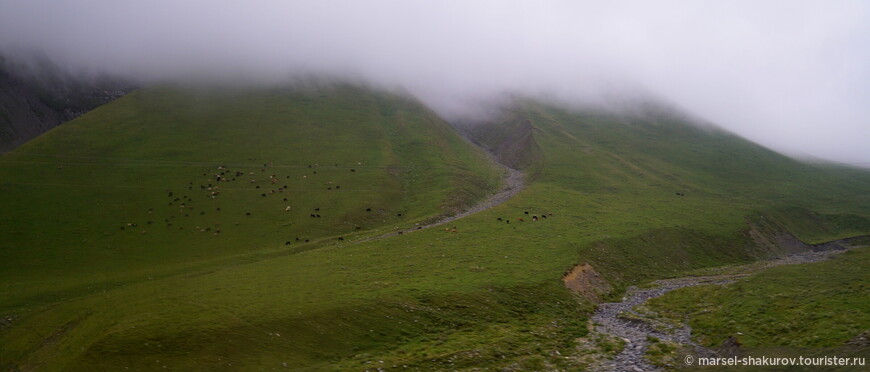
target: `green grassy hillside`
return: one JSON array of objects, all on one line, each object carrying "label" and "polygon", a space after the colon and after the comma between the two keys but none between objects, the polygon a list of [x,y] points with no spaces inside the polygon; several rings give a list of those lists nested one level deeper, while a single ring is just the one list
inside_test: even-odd
[{"label": "green grassy hillside", "polygon": [[139,279],[239,255],[306,249],[321,244],[337,244],[339,238],[351,239],[362,231],[384,230],[452,212],[498,186],[498,174],[479,151],[460,139],[445,123],[414,101],[343,86],[310,92],[270,91],[218,95],[165,88],[139,91],[42,136],[0,158],[0,229],[3,260],[0,271],[3,283],[0,307],[11,308],[41,297],[129,279]]},{"label": "green grassy hillside", "polygon": [[[137,200],[139,215],[109,214],[111,204],[87,207],[109,228],[93,230],[124,240],[167,238],[162,245],[144,240],[136,246],[157,250],[153,260],[135,259],[137,271],[162,270],[162,276],[130,276],[131,269],[118,267],[129,279],[115,287],[93,287],[51,298],[51,286],[36,286],[42,266],[73,279],[98,274],[104,267],[70,255],[75,267],[66,267],[51,249],[72,246],[68,233],[55,235],[55,246],[39,244],[38,256],[17,251],[3,268],[8,313],[15,316],[0,332],[2,365],[80,370],[116,368],[193,370],[294,368],[363,370],[368,368],[459,369],[478,367],[527,369],[574,368],[584,359],[574,340],[586,334],[586,317],[592,306],[569,293],[559,280],[574,264],[588,262],[616,288],[649,279],[677,275],[691,269],[743,262],[789,250],[761,245],[759,238],[790,232],[809,242],[870,233],[870,173],[800,163],[723,132],[691,126],[676,117],[661,114],[624,117],[599,113],[575,112],[523,101],[497,121],[468,130],[473,139],[499,152],[500,159],[529,170],[529,187],[505,204],[451,223],[448,230],[437,228],[353,245],[347,237],[361,225],[359,236],[373,235],[407,221],[397,218],[420,219],[442,212],[455,196],[464,203],[492,186],[492,171],[429,112],[389,101],[415,130],[402,131],[397,121],[371,120],[387,147],[359,148],[371,130],[331,145],[333,138],[363,117],[381,118],[391,111],[370,95],[357,92],[279,101],[297,110],[302,102],[322,109],[309,111],[334,117],[337,106],[348,113],[333,130],[308,134],[300,128],[283,135],[242,126],[265,111],[261,107],[237,116],[203,114],[197,102],[143,91],[116,104],[169,100],[172,118],[182,114],[210,129],[213,118],[227,118],[227,133],[178,133],[179,142],[164,147],[153,158],[177,165],[180,153],[199,165],[176,176],[182,196],[219,165],[254,171],[261,188],[224,192],[216,199],[198,200],[189,219],[199,218],[200,203],[226,200],[237,192],[234,218],[220,221],[227,246],[215,246],[214,234],[172,230],[171,236],[119,229],[126,219],[139,221],[149,213],[177,213],[161,183],[152,199],[121,190],[115,200]],[[80,138],[103,138],[104,145],[53,132],[2,160],[22,162],[61,145],[73,154],[104,159],[103,151],[113,150],[114,158],[141,159],[154,136],[113,130],[115,124],[158,113],[154,110],[114,119],[99,116],[114,104],[83,118],[75,124],[92,123],[95,129],[80,128]],[[323,178],[292,206],[303,214],[286,227],[295,234],[272,233],[282,222],[284,203],[260,194],[270,186],[264,179],[279,170],[296,181],[288,190],[326,175],[345,192],[364,187],[370,192],[335,200],[336,190],[324,190]],[[70,171],[43,159],[44,169],[30,163],[13,165],[18,178],[30,167],[41,173]],[[328,243],[285,249],[283,244],[297,235],[330,239]],[[322,193],[321,211],[341,210],[340,216],[310,219],[312,199]],[[20,242],[51,240],[51,231],[34,230],[11,235]],[[112,175],[136,184],[150,168],[129,163],[126,174]],[[34,225],[26,205],[15,204],[18,226]],[[242,212],[255,208],[267,227],[251,226]],[[378,222],[361,210],[376,199],[383,213]],[[304,159],[284,143],[294,141],[301,147],[319,143]],[[257,95],[243,99],[271,103],[275,95]],[[251,153],[232,144],[222,145],[228,138],[246,144]],[[350,172],[344,164],[379,165]],[[38,198],[61,198],[53,188]],[[108,192],[92,186],[81,188],[96,195]],[[18,278],[31,278],[26,289],[18,288]],[[187,149],[200,141],[208,143],[195,152]],[[33,202],[44,210],[55,211],[49,203]],[[252,105],[234,98],[239,110]],[[96,203],[80,195],[78,203]]]}]

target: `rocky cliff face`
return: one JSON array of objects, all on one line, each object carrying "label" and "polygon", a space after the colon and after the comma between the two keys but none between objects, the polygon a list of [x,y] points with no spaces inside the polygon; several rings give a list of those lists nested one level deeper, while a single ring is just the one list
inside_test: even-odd
[{"label": "rocky cliff face", "polygon": [[92,78],[84,79],[71,76],[56,66],[46,63],[35,66],[17,63],[0,56],[0,153],[6,152],[62,123],[75,118],[97,107],[120,97],[132,90],[132,85],[118,79],[106,78]]}]

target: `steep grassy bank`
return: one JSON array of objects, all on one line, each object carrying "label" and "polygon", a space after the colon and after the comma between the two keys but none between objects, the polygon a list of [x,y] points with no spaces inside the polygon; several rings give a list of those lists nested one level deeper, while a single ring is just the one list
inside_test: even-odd
[{"label": "steep grassy bank", "polygon": [[[830,260],[817,263],[771,268],[729,285],[708,285],[684,288],[667,294],[650,302],[649,306],[658,316],[672,321],[687,322],[691,325],[694,338],[703,345],[719,350],[722,356],[765,356],[769,358],[817,358],[829,357],[850,358],[864,358],[864,366],[858,365],[789,367],[788,370],[818,370],[843,371],[864,370],[866,366],[868,328],[870,328],[870,304],[867,294],[868,281],[867,277],[869,248],[864,247],[845,252]],[[737,367],[706,368],[702,370],[782,370],[784,367]],[[862,245],[866,245],[869,241],[865,239]]]},{"label": "steep grassy bank", "polygon": [[672,317],[689,319],[694,332],[705,346],[716,347],[724,343],[729,336],[733,336],[742,344],[749,348],[770,347],[839,347],[870,327],[870,303],[867,296],[870,249],[863,248],[846,252],[828,261],[818,263],[772,268],[727,286],[708,285],[680,289],[652,301],[652,307]]}]

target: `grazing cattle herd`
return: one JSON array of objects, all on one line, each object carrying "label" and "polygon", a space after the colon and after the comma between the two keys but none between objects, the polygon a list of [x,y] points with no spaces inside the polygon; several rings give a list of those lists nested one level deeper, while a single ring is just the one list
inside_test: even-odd
[{"label": "grazing cattle herd", "polygon": [[[167,204],[170,208],[167,212],[168,216],[162,220],[167,228],[177,228],[177,230],[185,230],[185,225],[191,227],[196,224],[192,222],[184,223],[184,218],[189,218],[194,209],[194,198],[198,199],[196,204],[209,202],[218,203],[221,199],[222,192],[229,190],[236,191],[257,190],[256,196],[261,199],[266,199],[274,195],[282,195],[280,205],[284,212],[294,212],[294,207],[288,203],[292,197],[306,198],[300,193],[290,193],[289,184],[278,185],[281,179],[290,180],[293,172],[289,174],[279,175],[277,171],[280,167],[276,168],[271,161],[258,166],[237,166],[245,170],[235,169],[231,170],[228,164],[206,169],[195,178],[206,181],[199,184],[199,190],[206,198],[201,200],[195,191],[195,182],[191,181],[187,183],[186,187],[189,192],[179,196],[177,190],[170,189],[166,190]],[[216,218],[212,226],[197,226],[191,231],[210,232],[217,236],[221,233],[219,220],[233,219],[232,215],[221,218]],[[342,190],[341,185],[337,185],[334,181],[328,181],[323,184],[327,191]],[[318,174],[317,170],[312,169],[309,174],[297,175],[305,183],[311,182],[309,176]],[[119,227],[123,231],[135,230],[138,224],[134,222],[129,222]],[[317,207],[309,214],[311,218],[321,218],[320,207]],[[206,211],[198,209],[198,216],[207,216]],[[212,205],[214,212],[221,212],[221,207]],[[318,168],[319,164],[308,164],[306,168]],[[253,212],[249,210],[244,212],[244,216],[251,217]],[[352,168],[347,174],[357,174],[357,168]],[[264,173],[267,169],[274,170],[267,177]],[[149,208],[147,214],[154,214],[154,208]],[[283,245],[291,245],[293,241],[287,240]],[[372,208],[365,208],[365,212],[372,212]],[[152,220],[147,220],[148,225],[154,224]],[[296,237],[295,241],[302,241],[301,237]],[[311,190],[303,184],[301,188]],[[362,162],[357,162],[356,166],[361,166]],[[258,176],[257,168],[263,176]],[[340,167],[336,162],[334,167]],[[359,231],[360,226],[354,228]],[[309,238],[303,241],[310,242]],[[244,186],[238,182],[244,182]],[[238,226],[240,222],[234,222]],[[148,232],[143,230],[143,234]]]},{"label": "grazing cattle herd", "polygon": [[[194,228],[187,231],[209,232],[216,237],[222,233],[220,220],[234,219],[235,214],[222,217],[215,217],[210,226],[195,225],[189,215],[195,210],[193,197],[197,197],[197,203],[220,202],[223,191],[230,190],[234,191],[257,190],[258,199],[267,199],[273,195],[282,195],[277,207],[293,216],[295,209],[290,201],[295,197],[302,199],[310,196],[290,192],[289,184],[278,185],[282,176],[270,161],[260,166],[241,166],[245,171],[230,169],[226,164],[207,169],[201,174],[203,182],[199,186],[199,191],[203,193],[204,201],[200,199],[194,191],[196,182],[189,181],[186,188],[189,192],[178,196],[177,190],[169,189],[165,191],[170,209],[167,218],[163,218],[166,227],[185,231],[185,226]],[[316,168],[321,167],[316,163],[307,165],[310,174],[296,174],[303,184],[309,184],[313,176],[318,174]],[[338,191],[343,189],[333,181],[327,181],[321,184],[326,186],[326,191]],[[322,219],[321,207],[314,207],[308,214],[310,219]],[[309,238],[296,237],[284,241],[284,246],[290,246],[295,242],[311,242]],[[138,226],[136,222],[129,222],[119,228],[123,231],[135,230]],[[371,218],[385,218],[385,211],[379,209]],[[198,216],[207,216],[206,209],[196,209]],[[454,226],[444,230],[456,234],[460,230]],[[213,204],[212,209],[220,216],[222,208]],[[511,223],[510,219],[498,217],[497,222]],[[396,218],[402,219],[405,215],[405,211],[395,213]],[[539,215],[531,215],[531,221],[539,222]],[[553,213],[541,213],[540,218],[545,219]],[[373,207],[365,207],[364,212],[373,213]],[[249,210],[244,212],[244,216],[251,217],[253,212]],[[348,173],[357,174],[357,168],[350,168]],[[291,180],[291,174],[283,174],[285,180]],[[148,215],[155,213],[155,208],[148,208]],[[416,224],[415,231],[427,227]],[[338,236],[337,241],[345,241],[345,236]],[[528,218],[531,212],[525,211],[522,215]],[[353,229],[358,231],[363,228],[356,224]],[[516,221],[525,222],[525,218],[520,217]],[[265,175],[267,169],[273,170],[269,175]],[[239,226],[242,220],[237,220],[234,225]],[[155,222],[148,219],[147,224],[151,225]],[[267,191],[260,188],[267,185]],[[245,186],[239,185],[240,181],[244,182]],[[262,176],[258,177],[257,168]],[[303,189],[310,191],[311,187]],[[148,233],[145,229],[142,234]],[[339,167],[338,163],[333,166]],[[357,162],[358,166],[363,164]]]}]

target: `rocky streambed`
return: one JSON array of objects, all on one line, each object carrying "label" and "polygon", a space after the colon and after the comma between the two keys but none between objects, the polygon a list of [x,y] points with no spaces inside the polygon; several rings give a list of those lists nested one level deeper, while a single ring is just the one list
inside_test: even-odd
[{"label": "rocky streambed", "polygon": [[658,297],[677,289],[703,284],[726,285],[761,270],[775,266],[816,262],[824,260],[842,251],[838,250],[811,251],[792,255],[786,257],[738,267],[729,274],[702,276],[692,276],[656,281],[642,288],[635,286],[628,288],[621,302],[603,303],[599,305],[591,319],[594,325],[594,332],[611,337],[617,337],[624,342],[624,349],[611,359],[601,359],[590,369],[605,371],[658,371],[662,369],[650,363],[645,356],[653,339],[678,344],[693,350],[694,356],[715,356],[716,352],[694,343],[691,338],[691,328],[683,323],[677,326],[662,327],[654,324],[636,309],[651,299]]}]

